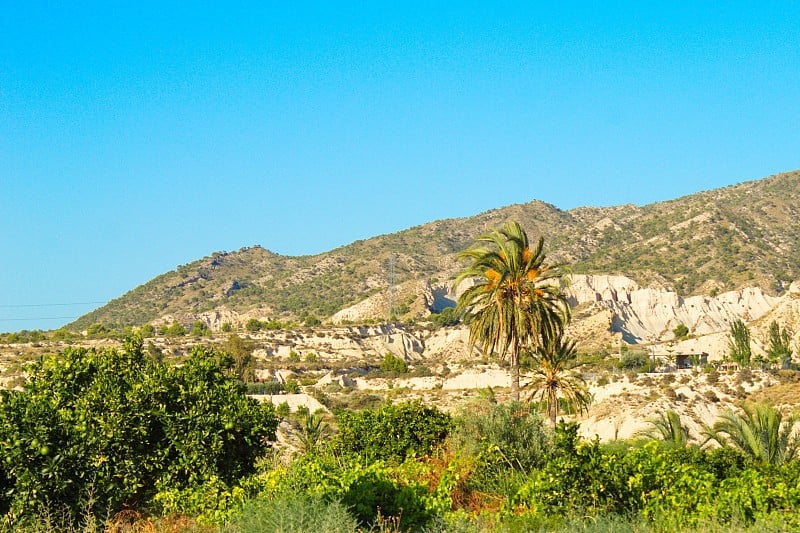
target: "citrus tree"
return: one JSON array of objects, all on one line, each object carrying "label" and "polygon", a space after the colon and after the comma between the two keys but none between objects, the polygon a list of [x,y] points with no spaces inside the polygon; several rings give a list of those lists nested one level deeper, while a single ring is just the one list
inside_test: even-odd
[{"label": "citrus tree", "polygon": [[271,406],[262,406],[246,396],[242,387],[229,375],[229,359],[197,347],[183,365],[169,367],[145,356],[140,338],[127,341],[124,350],[69,348],[58,355],[46,356],[28,368],[29,377],[22,391],[3,391],[0,406],[0,457],[5,484],[2,505],[12,525],[29,517],[55,514],[65,517],[66,522],[83,520],[87,512],[102,519],[126,508],[145,508],[161,487],[187,488],[213,478],[229,484],[254,471],[254,462],[274,436],[278,421]]}]

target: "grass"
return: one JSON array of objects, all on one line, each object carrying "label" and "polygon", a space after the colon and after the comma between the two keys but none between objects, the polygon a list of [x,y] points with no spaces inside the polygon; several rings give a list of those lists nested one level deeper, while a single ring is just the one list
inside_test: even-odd
[{"label": "grass", "polygon": [[241,513],[221,530],[227,533],[291,533],[318,532],[345,533],[361,531],[357,520],[349,512],[346,506],[336,501],[328,502],[319,497],[300,495],[282,495],[272,500],[262,499],[253,499],[246,503]]}]

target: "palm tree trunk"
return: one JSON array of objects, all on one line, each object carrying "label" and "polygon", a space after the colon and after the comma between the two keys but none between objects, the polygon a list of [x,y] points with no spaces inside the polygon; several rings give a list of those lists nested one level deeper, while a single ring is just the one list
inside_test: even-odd
[{"label": "palm tree trunk", "polygon": [[513,401],[518,402],[520,401],[520,372],[519,355],[517,347],[514,345],[512,348],[512,352],[510,357],[511,369],[511,397]]}]

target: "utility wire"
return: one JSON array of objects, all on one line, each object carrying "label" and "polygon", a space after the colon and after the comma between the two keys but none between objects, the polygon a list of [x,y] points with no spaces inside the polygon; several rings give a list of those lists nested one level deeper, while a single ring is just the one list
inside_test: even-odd
[{"label": "utility wire", "polygon": [[37,307],[65,306],[81,305],[85,305],[107,303],[104,301],[91,301],[89,302],[82,302],[62,303],[40,304],[0,304],[0,308],[14,308]]},{"label": "utility wire", "polygon": [[21,318],[4,318],[0,317],[0,321],[20,321],[43,320],[62,320],[78,318],[78,316],[65,316],[63,317],[43,317]]}]

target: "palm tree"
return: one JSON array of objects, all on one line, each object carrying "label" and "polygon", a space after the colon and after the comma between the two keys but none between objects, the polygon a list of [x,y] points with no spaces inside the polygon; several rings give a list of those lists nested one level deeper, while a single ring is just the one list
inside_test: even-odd
[{"label": "palm tree", "polygon": [[784,421],[781,412],[774,407],[762,404],[749,405],[745,404],[741,415],[729,410],[723,413],[713,426],[705,428],[706,443],[713,440],[722,445],[732,445],[758,461],[773,464],[780,464],[800,456],[800,435],[795,427],[800,419],[795,413]]},{"label": "palm tree", "polygon": [[559,399],[563,398],[569,411],[582,413],[587,410],[591,402],[591,396],[582,377],[576,374],[572,370],[577,358],[576,341],[565,339],[561,336],[555,337],[545,336],[543,343],[532,352],[526,366],[530,365],[532,372],[532,380],[528,385],[532,390],[530,400],[534,401],[538,400],[540,404],[546,411],[551,423],[555,428],[559,407]]},{"label": "palm tree", "polygon": [[685,448],[689,439],[689,429],[682,422],[678,413],[672,410],[667,410],[666,413],[661,413],[658,419],[649,420],[650,427],[637,433],[638,435],[667,443],[667,444],[676,448]]},{"label": "palm tree", "polygon": [[300,424],[296,437],[298,448],[300,452],[306,454],[315,453],[325,438],[329,433],[329,426],[324,420],[324,413],[320,412],[312,413],[308,413],[301,417]]},{"label": "palm tree", "polygon": [[475,284],[464,291],[459,298],[457,308],[470,328],[470,344],[479,346],[486,353],[497,353],[502,357],[509,356],[512,372],[512,399],[519,401],[519,356],[524,347],[540,345],[544,338],[559,336],[569,318],[569,305],[559,283],[567,274],[561,265],[545,266],[543,249],[544,239],[540,238],[535,248],[530,247],[527,234],[517,222],[508,222],[502,230],[495,230],[481,235],[471,247],[459,254],[459,258],[471,260],[471,264],[460,273],[456,280],[456,287],[467,279],[476,279]]}]

